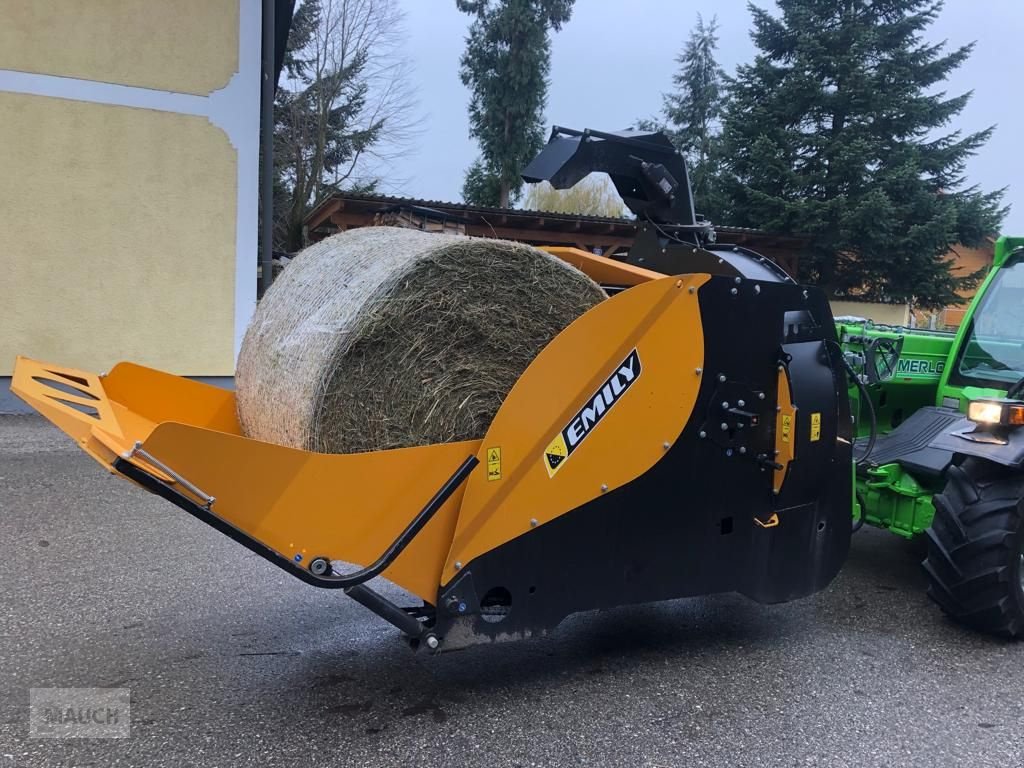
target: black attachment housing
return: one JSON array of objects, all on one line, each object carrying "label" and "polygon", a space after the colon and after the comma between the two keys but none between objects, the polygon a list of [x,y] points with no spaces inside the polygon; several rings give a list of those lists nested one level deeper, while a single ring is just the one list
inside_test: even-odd
[{"label": "black attachment housing", "polygon": [[688,173],[683,157],[666,136],[660,132],[621,131],[610,133],[587,129],[582,131],[555,126],[552,130],[548,143],[523,171],[522,177],[528,184],[546,180],[557,189],[565,189],[573,186],[592,172],[604,172],[609,175],[617,191],[630,210],[640,218],[700,230],[710,230],[710,224],[699,223],[695,214]]}]

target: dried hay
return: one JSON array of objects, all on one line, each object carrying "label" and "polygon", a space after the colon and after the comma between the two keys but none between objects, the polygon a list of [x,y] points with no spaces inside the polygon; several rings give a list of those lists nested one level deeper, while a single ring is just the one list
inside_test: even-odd
[{"label": "dried hay", "polygon": [[336,453],[387,449],[483,437],[500,404],[524,369],[551,339],[578,316],[605,298],[603,291],[583,273],[537,249],[512,242],[427,233],[392,227],[369,227],[333,236],[304,250],[287,267],[259,305],[242,344],[236,376],[238,415],[245,434],[256,439],[314,451]]}]

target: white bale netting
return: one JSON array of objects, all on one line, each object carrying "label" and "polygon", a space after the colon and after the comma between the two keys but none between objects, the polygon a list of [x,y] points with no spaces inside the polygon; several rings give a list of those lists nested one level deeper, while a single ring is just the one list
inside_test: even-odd
[{"label": "white bale netting", "polygon": [[598,285],[576,269],[534,247],[511,242],[422,232],[392,227],[368,227],[337,234],[304,250],[289,264],[260,303],[243,340],[236,373],[237,414],[246,436],[311,451],[337,453],[387,449],[482,437],[505,396],[535,355],[572,320],[606,297]]}]

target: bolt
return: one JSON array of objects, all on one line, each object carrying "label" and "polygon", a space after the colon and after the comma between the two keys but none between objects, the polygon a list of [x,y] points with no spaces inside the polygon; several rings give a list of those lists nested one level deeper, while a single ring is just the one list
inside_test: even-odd
[{"label": "bolt", "polygon": [[720,383],[725,383],[727,379],[725,375],[723,374],[719,374],[718,379]]},{"label": "bolt", "polygon": [[465,613],[467,609],[466,603],[458,598],[459,597],[453,595],[447,599],[446,606],[449,612],[456,615]]},{"label": "bolt", "polygon": [[773,489],[773,494],[775,495],[779,495],[780,491],[779,489]]},{"label": "bolt", "polygon": [[802,293],[803,298],[806,299],[808,298],[808,294],[809,295],[807,290],[804,290]]},{"label": "bolt", "polygon": [[733,453],[733,450],[731,449],[727,449],[726,454],[727,457],[732,457]]},{"label": "bolt", "polygon": [[537,519],[533,518],[531,518],[529,522],[530,523],[530,527],[533,528],[537,527],[538,523]]},{"label": "bolt", "polygon": [[694,286],[690,286],[688,290],[688,291],[690,294],[694,294],[695,292],[695,288]]},{"label": "bolt", "polygon": [[670,444],[668,441],[664,441],[666,442],[663,442],[663,448],[664,450],[668,450],[670,448]]},{"label": "bolt", "polygon": [[781,412],[781,406],[777,405],[776,410],[776,412]]},{"label": "bolt", "polygon": [[318,557],[310,562],[309,567],[310,572],[316,576],[322,576],[329,575],[331,570],[330,562],[326,558]]},{"label": "bolt", "polygon": [[707,437],[707,435],[706,431],[702,430],[699,432],[699,436],[702,440],[703,439]]},{"label": "bolt", "polygon": [[608,487],[607,484],[602,484],[601,487],[601,492],[603,493],[608,491]]},{"label": "bolt", "polygon": [[761,288],[760,285],[755,285],[754,290],[755,294],[759,294],[761,292]]},{"label": "bolt", "polygon": [[745,401],[741,399],[737,402],[738,407],[742,408],[743,407],[745,406]]},{"label": "bolt", "polygon": [[729,428],[727,423],[724,422],[720,424],[720,429],[725,432]]},{"label": "bolt", "polygon": [[766,397],[764,392],[760,392],[759,394],[758,392],[758,399],[760,400],[764,400],[765,398]]},{"label": "bolt", "polygon": [[439,646],[439,641],[437,637],[432,634],[428,634],[425,639],[425,643],[430,650],[436,650]]},{"label": "bolt", "polygon": [[741,446],[739,449],[739,453],[742,454],[746,454],[746,447]]},{"label": "bolt", "polygon": [[784,370],[784,366],[780,364],[779,363],[777,370],[781,372]]},{"label": "bolt", "polygon": [[695,367],[695,375],[700,376],[702,373],[702,369],[701,367],[697,367],[696,369]]},{"label": "bolt", "polygon": [[735,296],[736,295],[738,294],[738,289],[736,288],[732,288],[730,291],[731,294]]},{"label": "bolt", "polygon": [[721,405],[723,409],[727,409],[729,408],[729,404],[727,401],[723,401]]},{"label": "bolt", "polygon": [[455,561],[454,566],[455,570],[460,570],[462,567],[462,563],[459,561]]},{"label": "bolt", "polygon": [[742,280],[740,277],[736,277],[734,280],[734,281],[737,285],[740,284],[741,284]]}]

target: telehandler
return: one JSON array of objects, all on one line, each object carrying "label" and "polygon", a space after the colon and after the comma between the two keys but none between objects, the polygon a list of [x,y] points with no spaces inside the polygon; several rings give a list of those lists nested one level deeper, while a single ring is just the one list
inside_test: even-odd
[{"label": "telehandler", "polygon": [[908,538],[926,536],[928,553],[924,565],[929,581],[929,595],[952,617],[979,630],[1013,638],[1024,636],[1024,531],[1020,528],[1024,506],[1024,397],[1024,238],[1002,237],[995,242],[993,266],[972,301],[957,332],[896,328],[845,319],[837,321],[837,331],[849,358],[866,384],[864,397],[854,396],[854,410],[866,415],[858,421],[855,527],[866,523]]}]

